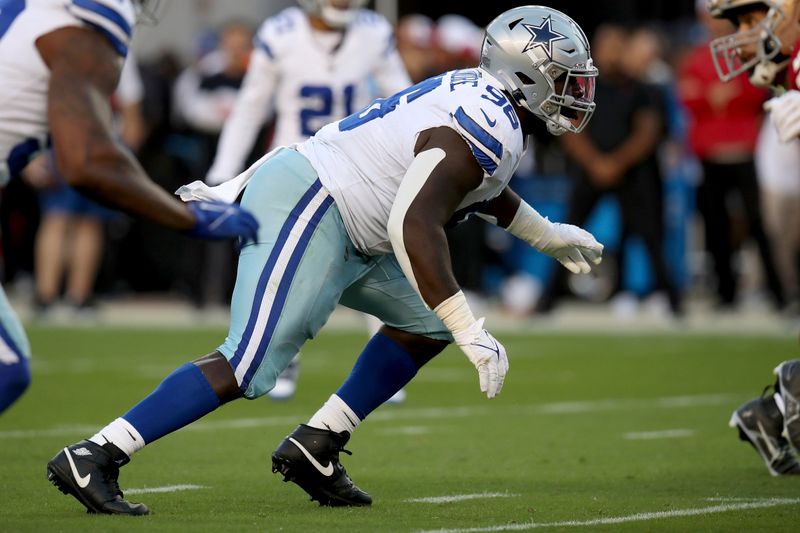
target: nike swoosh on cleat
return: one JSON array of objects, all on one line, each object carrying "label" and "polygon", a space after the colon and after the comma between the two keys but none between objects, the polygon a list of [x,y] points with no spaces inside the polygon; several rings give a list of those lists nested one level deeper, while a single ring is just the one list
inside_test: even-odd
[{"label": "nike swoosh on cleat", "polygon": [[487,123],[490,127],[494,127],[496,125],[497,121],[495,120],[491,120],[488,115],[487,115],[483,109],[481,109],[481,112],[485,118],[487,122]]},{"label": "nike swoosh on cleat", "polygon": [[318,471],[324,476],[329,477],[333,474],[334,470],[333,466],[331,462],[325,467],[324,467],[307,451],[305,447],[296,440],[290,436],[289,440],[296,445],[305,456]]},{"label": "nike swoosh on cleat", "polygon": [[86,488],[91,480],[91,474],[87,474],[86,476],[80,476],[80,475],[75,465],[70,452],[68,448],[64,448],[64,453],[65,453],[73,476],[75,480],[80,488]]}]

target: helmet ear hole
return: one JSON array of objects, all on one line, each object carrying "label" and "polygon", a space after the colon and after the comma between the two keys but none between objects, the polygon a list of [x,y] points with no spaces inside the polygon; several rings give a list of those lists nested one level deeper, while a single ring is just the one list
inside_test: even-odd
[{"label": "helmet ear hole", "polygon": [[515,74],[520,81],[525,85],[534,85],[537,83],[536,82],[523,72],[515,72]]}]

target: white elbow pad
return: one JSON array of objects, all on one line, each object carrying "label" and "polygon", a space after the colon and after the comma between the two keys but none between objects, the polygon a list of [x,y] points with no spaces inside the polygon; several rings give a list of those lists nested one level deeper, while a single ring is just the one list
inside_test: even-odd
[{"label": "white elbow pad", "polygon": [[398,190],[389,218],[387,228],[390,241],[401,268],[414,289],[419,293],[418,287],[404,242],[403,229],[403,224],[408,210],[421,189],[437,165],[445,158],[446,154],[442,148],[432,148],[418,154],[407,170]]}]

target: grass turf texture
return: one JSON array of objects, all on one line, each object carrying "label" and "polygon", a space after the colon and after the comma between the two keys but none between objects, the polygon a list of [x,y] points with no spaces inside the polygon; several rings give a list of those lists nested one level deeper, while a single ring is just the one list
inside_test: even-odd
[{"label": "grass turf texture", "polygon": [[[759,457],[726,426],[731,411],[772,381],[771,368],[781,360],[798,356],[795,341],[789,338],[672,336],[500,335],[510,354],[511,368],[502,396],[490,401],[479,395],[476,371],[456,349],[451,348],[427,366],[409,387],[405,405],[381,407],[356,433],[343,460],[354,480],[376,500],[367,509],[327,509],[308,502],[305,493],[270,472],[269,453],[296,424],[306,420],[346,376],[365,338],[360,334],[329,333],[308,344],[303,353],[299,392],[293,401],[278,404],[265,399],[233,402],[191,426],[145,448],[120,473],[124,489],[189,484],[207,487],[181,492],[130,495],[130,500],[147,502],[153,514],[144,518],[89,516],[75,500],[60,493],[45,480],[45,464],[60,448],[82,438],[128,409],[179,364],[212,350],[224,335],[223,331],[185,330],[31,329],[34,383],[23,399],[0,418],[0,531],[408,531],[585,521],[638,514],[704,508],[766,498],[800,498],[800,478],[771,478]],[[800,505],[793,503],[778,506],[606,525],[578,526],[581,530],[635,531],[797,531]],[[488,492],[507,496],[446,503],[417,503],[409,499]],[[680,438],[629,441],[624,434],[679,429],[693,432]]]}]

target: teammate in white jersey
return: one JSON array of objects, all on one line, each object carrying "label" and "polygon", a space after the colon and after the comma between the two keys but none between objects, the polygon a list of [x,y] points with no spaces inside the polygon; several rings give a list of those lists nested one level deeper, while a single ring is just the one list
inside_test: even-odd
[{"label": "teammate in white jersey", "polygon": [[[257,232],[257,220],[237,206],[216,202],[181,203],[150,180],[129,152],[113,138],[111,123],[110,97],[116,86],[132,34],[137,11],[143,8],[143,0],[0,0],[0,185],[19,175],[34,155],[52,143],[58,169],[69,184],[103,202],[133,214],[198,237],[219,239],[239,236],[253,241]],[[29,380],[27,361],[29,354],[28,342],[18,320],[0,292],[0,412],[23,392]]]},{"label": "teammate in white jersey", "polygon": [[411,82],[395,46],[392,26],[383,16],[373,11],[359,8],[365,0],[298,0],[303,8],[290,7],[265,21],[258,31],[248,70],[234,108],[223,129],[214,163],[208,173],[208,183],[217,185],[241,173],[261,127],[274,110],[276,118],[273,146],[287,146],[305,140],[326,124],[340,119],[363,107],[377,96],[389,96],[409,86]]},{"label": "teammate in white jersey", "polygon": [[[182,198],[207,197],[224,192],[236,196],[245,186],[242,204],[253,207],[261,224],[258,243],[242,249],[228,336],[217,350],[177,369],[141,402],[88,439],[64,448],[47,465],[52,481],[93,511],[143,514],[147,507],[122,500],[117,469],[142,447],[239,397],[256,398],[270,390],[276,378],[305,341],[317,334],[338,302],[382,319],[384,325],[362,351],[349,377],[311,419],[294,430],[272,455],[273,471],[296,483],[323,505],[370,505],[372,497],[355,486],[339,462],[339,453],[360,421],[415,376],[419,369],[453,340],[477,369],[481,391],[491,399],[501,391],[508,367],[505,349],[472,313],[452,274],[444,226],[476,211],[576,272],[585,273],[601,260],[602,245],[581,228],[549,222],[506,187],[524,151],[524,136],[540,118],[554,135],[582,130],[593,111],[594,68],[585,35],[573,20],[557,10],[530,5],[505,12],[488,25],[479,68],[453,71],[421,82],[326,127],[300,146],[275,150],[234,181],[212,189],[197,181],[181,190]],[[111,459],[101,464],[93,458],[102,455]]]},{"label": "teammate in white jersey", "polygon": [[[215,160],[208,173],[207,183],[219,184],[232,178],[242,170],[262,125],[274,109],[276,120],[272,146],[288,146],[305,140],[326,124],[341,119],[366,105],[376,96],[389,96],[411,85],[411,80],[396,49],[393,28],[383,16],[371,10],[361,9],[364,0],[300,0],[301,8],[290,7],[264,22],[258,32],[247,73],[233,110],[222,131]],[[299,353],[279,377],[268,397],[285,401],[294,395],[299,371]],[[402,401],[403,391],[399,391],[393,401]],[[377,324],[370,333],[377,331]]]}]

